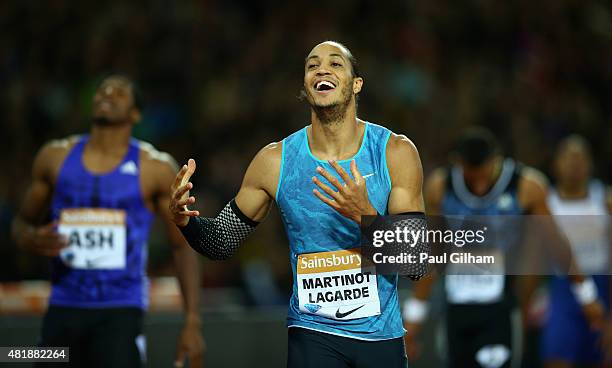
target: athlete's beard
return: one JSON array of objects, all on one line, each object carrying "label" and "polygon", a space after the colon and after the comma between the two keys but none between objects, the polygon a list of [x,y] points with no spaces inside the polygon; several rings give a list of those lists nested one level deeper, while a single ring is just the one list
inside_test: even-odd
[{"label": "athlete's beard", "polygon": [[330,125],[334,123],[338,123],[342,121],[346,115],[348,107],[350,104],[353,96],[347,91],[351,90],[346,86],[343,94],[344,100],[330,105],[322,106],[314,104],[311,98],[309,102],[319,121],[325,125]]},{"label": "athlete's beard", "polygon": [[99,116],[97,117],[93,117],[92,121],[94,125],[105,126],[107,126],[114,125],[111,120],[107,117],[103,116]]},{"label": "athlete's beard", "polygon": [[94,116],[92,119],[92,123],[99,126],[104,127],[109,127],[120,126],[128,123],[127,119],[123,120],[115,119],[113,119],[107,116]]}]

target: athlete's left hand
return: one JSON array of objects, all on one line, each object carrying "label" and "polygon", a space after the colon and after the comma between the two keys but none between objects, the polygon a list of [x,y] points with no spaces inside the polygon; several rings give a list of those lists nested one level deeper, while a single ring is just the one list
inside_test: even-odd
[{"label": "athlete's left hand", "polygon": [[601,337],[600,337],[599,341],[601,349],[604,355],[605,361],[608,365],[604,365],[607,367],[612,363],[612,317],[608,317],[602,331]]},{"label": "athlete's left hand", "polygon": [[189,367],[199,368],[203,367],[203,357],[206,347],[201,331],[201,325],[198,321],[193,323],[188,321],[183,327],[178,341],[177,350],[174,366],[177,368],[182,368],[186,359],[189,361]]},{"label": "athlete's left hand", "polygon": [[354,181],[348,174],[336,161],[330,159],[329,163],[337,172],[344,182],[343,184],[333,175],[321,167],[317,167],[317,173],[321,175],[338,190],[334,190],[319,180],[316,176],[312,178],[313,182],[324,192],[331,197],[331,199],[324,195],[318,189],[313,189],[314,195],[342,215],[360,224],[362,215],[376,215],[377,211],[372,205],[369,200],[366,186],[366,182],[357,168],[355,160],[351,161],[350,168]]},{"label": "athlete's left hand", "polygon": [[582,306],[582,311],[589,325],[592,330],[599,331],[603,328],[605,320],[605,309],[602,303],[598,300],[593,302]]}]

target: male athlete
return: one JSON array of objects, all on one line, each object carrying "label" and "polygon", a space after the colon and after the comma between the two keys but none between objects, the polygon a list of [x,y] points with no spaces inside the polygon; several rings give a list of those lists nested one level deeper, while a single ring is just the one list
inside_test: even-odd
[{"label": "male athlete", "polygon": [[[460,139],[456,151],[456,161],[452,167],[438,169],[431,174],[425,185],[425,198],[427,211],[431,215],[509,216],[525,214],[546,215],[550,213],[547,206],[547,183],[544,175],[532,168],[524,166],[510,158],[504,158],[493,135],[484,128],[472,128]],[[513,353],[511,315],[516,304],[515,283],[516,279],[503,274],[485,275],[467,275],[447,273],[444,279],[447,306],[446,323],[449,367],[482,367],[491,368],[510,367]],[[434,272],[414,285],[413,297],[407,300],[404,306],[404,318],[407,331],[406,340],[410,356],[418,355],[418,344],[415,339],[427,314],[427,300],[436,279]],[[584,311],[594,323],[599,323],[602,314],[601,305],[588,294],[582,301]],[[496,246],[505,249],[515,246],[520,239],[515,228],[508,225],[505,233],[500,232],[501,238],[496,240]],[[590,287],[582,277],[575,276],[574,285],[579,293]]]},{"label": "male athlete", "polygon": [[[51,257],[51,292],[48,310],[43,321],[41,346],[69,347],[70,367],[141,367],[146,352],[142,326],[143,313],[148,304],[148,281],[146,276],[147,242],[150,227],[156,213],[162,216],[167,227],[185,306],[186,318],[180,337],[176,360],[179,367],[188,356],[192,366],[201,366],[203,343],[198,307],[199,289],[199,268],[197,259],[172,221],[168,211],[169,189],[178,168],[171,156],[131,137],[133,125],[139,121],[142,104],[140,96],[133,82],[122,76],[113,75],[103,80],[96,91],[93,102],[93,125],[89,134],[49,142],[38,152],[33,165],[33,181],[27,191],[21,208],[13,224],[13,236],[20,247],[35,254]],[[50,218],[51,223],[39,225]]]},{"label": "male athlete", "polygon": [[[601,181],[591,178],[592,159],[588,142],[580,136],[572,135],[565,139],[559,144],[554,162],[555,188],[549,192],[548,205],[557,222],[569,240],[581,270],[592,276],[594,290],[607,305],[609,305],[609,258],[610,254],[609,221],[609,214],[612,210],[612,193]],[[575,365],[603,366],[605,360],[604,352],[610,353],[612,349],[608,336],[602,340],[602,334],[591,329],[581,310],[579,302],[573,294],[570,281],[566,277],[554,276],[550,284],[550,298],[548,318],[543,330],[541,348],[545,366],[549,368],[569,368]],[[612,331],[606,331],[607,336]]]},{"label": "male athlete", "polygon": [[416,148],[405,136],[397,135],[385,128],[356,118],[356,98],[364,83],[351,52],[339,43],[328,41],[315,46],[306,58],[303,91],[311,109],[311,124],[280,141],[264,147],[255,157],[248,168],[238,194],[215,219],[198,217],[199,212],[185,207],[196,202],[187,192],[194,187],[188,182],[195,169],[195,161],[189,160],[176,177],[170,206],[176,223],[194,249],[213,259],[226,259],[234,253],[240,244],[266,216],[273,201],[277,203],[289,238],[291,262],[294,280],[288,315],[288,367],[296,368],[345,367],[407,367],[403,338],[404,333],[397,298],[397,276],[375,275],[372,270],[361,269],[359,224],[363,215],[398,214],[423,211],[422,184],[422,168]]}]

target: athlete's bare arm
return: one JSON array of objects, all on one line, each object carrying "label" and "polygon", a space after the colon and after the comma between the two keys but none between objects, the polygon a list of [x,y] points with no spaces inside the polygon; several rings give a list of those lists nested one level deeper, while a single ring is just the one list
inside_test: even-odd
[{"label": "athlete's bare arm", "polygon": [[[432,172],[425,184],[425,205],[427,213],[431,216],[440,215],[441,211],[441,204],[444,196],[447,177],[446,170],[439,168]],[[438,277],[437,273],[433,271],[423,278],[414,284],[413,291],[413,296],[418,299],[424,301],[428,300],[432,289]]]},{"label": "athlete's bare arm", "polygon": [[204,347],[205,347],[201,332],[201,322],[199,308],[200,282],[201,278],[199,259],[196,254],[188,245],[185,239],[174,224],[169,208],[170,198],[170,187],[178,170],[176,162],[169,154],[158,151],[148,144],[142,144],[141,149],[141,181],[147,201],[151,203],[154,210],[163,221],[170,241],[176,272],[184,304],[185,320],[177,345],[175,366],[182,366],[185,358],[189,358],[191,366],[202,366]]},{"label": "athlete's bare arm", "polygon": [[407,212],[424,212],[425,208],[422,190],[423,188],[423,171],[421,161],[417,150],[414,144],[405,136],[392,133],[387,144],[386,155],[387,163],[392,186],[388,204],[388,210],[389,214],[397,214]]},{"label": "athlete's bare arm", "polygon": [[[528,214],[535,215],[545,215],[550,216],[551,214],[547,204],[548,188],[548,183],[545,176],[537,170],[529,167],[524,169],[518,184],[518,198],[522,206]],[[586,278],[579,268],[572,253],[571,247],[565,237],[561,235],[559,230],[551,220],[538,221],[540,229],[545,236],[544,245],[550,247],[557,259],[557,263],[569,272],[568,276],[571,281],[576,284],[582,283]],[[598,300],[582,306],[583,313],[589,322],[590,326],[595,329],[599,329],[603,326],[604,312],[602,305]],[[524,276],[523,279],[527,279],[527,282],[520,282],[523,295],[518,297],[524,302],[530,300],[537,283],[531,276]]]},{"label": "athlete's bare arm", "polygon": [[269,212],[272,202],[275,198],[277,187],[279,180],[282,155],[282,143],[271,143],[258,152],[247,169],[240,189],[235,199],[238,206],[245,215],[254,221],[260,222],[266,217]]},{"label": "athlete's bare arm", "polygon": [[539,171],[530,167],[526,167],[522,169],[521,176],[519,180],[517,193],[519,202],[526,214],[535,215],[549,215],[551,214],[547,204],[548,188],[549,186],[548,181],[544,175]]},{"label": "athlete's bare arm", "polygon": [[62,248],[67,247],[67,240],[56,231],[56,223],[41,225],[48,213],[49,205],[52,198],[55,182],[61,166],[71,147],[76,141],[76,136],[64,139],[49,142],[40,149],[35,158],[32,169],[32,181],[27,189],[19,211],[12,224],[12,236],[19,247],[35,254],[52,257],[57,256]]},{"label": "athlete's bare arm", "polygon": [[[545,176],[540,171],[526,166],[521,172],[521,176],[519,180],[517,193],[519,202],[526,214],[533,215],[541,215],[550,216],[550,211],[547,204],[548,189],[549,185]],[[531,308],[532,298],[540,283],[541,277],[536,274],[529,274],[525,275],[517,275],[516,280],[515,289],[522,317],[523,324],[527,329],[529,321],[529,309]],[[534,260],[538,262],[537,257],[531,257],[527,256],[524,261]],[[528,243],[527,250],[531,247],[532,243]],[[531,242],[534,239],[525,239],[525,241]],[[538,245],[539,241],[537,239],[534,245]],[[556,228],[550,231],[556,232]],[[545,218],[544,222],[548,222]]]},{"label": "athlete's bare arm", "polygon": [[573,274],[569,276],[576,281],[582,281],[583,277],[579,275],[578,268],[572,255],[571,248],[565,237],[561,235],[560,231],[551,219],[551,213],[548,207],[547,201],[548,193],[548,182],[545,176],[537,170],[526,166],[522,171],[518,184],[517,196],[520,203],[526,214],[533,215],[541,215],[543,216],[534,220],[538,222],[538,228],[545,237],[543,242],[545,246],[551,247],[551,254],[555,255],[560,265],[569,272]]},{"label": "athlete's bare arm", "polygon": [[[425,201],[425,208],[429,216],[435,215],[439,215],[441,211],[441,205],[445,190],[447,177],[446,169],[438,168],[430,174],[425,183],[424,193]],[[439,276],[434,270],[413,284],[412,293],[412,297],[403,308],[414,308],[414,303],[425,305],[425,309],[433,287]],[[416,359],[421,353],[422,347],[417,337],[425,320],[408,320],[404,319],[404,326],[407,331],[406,335],[404,336],[407,353],[410,359]]]}]

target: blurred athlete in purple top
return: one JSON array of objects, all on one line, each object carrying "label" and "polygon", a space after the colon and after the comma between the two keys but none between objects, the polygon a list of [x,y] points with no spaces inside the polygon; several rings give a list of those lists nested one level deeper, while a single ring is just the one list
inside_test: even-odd
[{"label": "blurred athlete in purple top", "polygon": [[148,305],[148,280],[146,274],[148,235],[155,213],[164,219],[172,247],[185,307],[186,317],[177,348],[176,366],[181,366],[186,357],[190,358],[192,367],[200,366],[204,344],[201,334],[200,316],[197,310],[199,281],[198,260],[170,219],[168,209],[169,189],[177,170],[177,165],[171,156],[131,137],[132,128],[141,118],[142,100],[134,83],[126,77],[114,75],[104,79],[97,89],[93,103],[93,123],[90,134],[51,141],[43,146],[34,160],[31,183],[27,190],[22,206],[13,224],[13,235],[20,248],[51,258],[51,294],[42,329],[41,346],[70,346],[70,365],[78,367],[138,367],[145,363],[146,345],[142,330],[142,317]]}]

